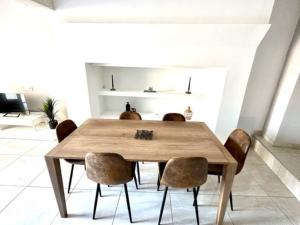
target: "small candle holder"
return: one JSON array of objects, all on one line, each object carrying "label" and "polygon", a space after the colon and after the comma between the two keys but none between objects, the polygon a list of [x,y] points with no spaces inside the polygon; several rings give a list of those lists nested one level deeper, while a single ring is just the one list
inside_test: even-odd
[{"label": "small candle holder", "polygon": [[116,89],[114,87],[114,82],[113,75],[111,76],[112,88],[111,87],[110,91],[115,91]]},{"label": "small candle holder", "polygon": [[188,90],[184,93],[188,94],[191,94],[190,89],[191,81],[191,77],[189,77],[189,79]]}]

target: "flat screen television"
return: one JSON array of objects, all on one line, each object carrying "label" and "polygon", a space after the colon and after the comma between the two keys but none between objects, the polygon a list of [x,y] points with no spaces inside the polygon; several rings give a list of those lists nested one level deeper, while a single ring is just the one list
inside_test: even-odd
[{"label": "flat screen television", "polygon": [[26,113],[27,109],[27,106],[24,95],[23,94],[13,93],[0,93],[0,113],[4,113],[5,115],[3,116],[10,116],[8,115],[15,116],[19,116],[21,112],[22,113]]}]

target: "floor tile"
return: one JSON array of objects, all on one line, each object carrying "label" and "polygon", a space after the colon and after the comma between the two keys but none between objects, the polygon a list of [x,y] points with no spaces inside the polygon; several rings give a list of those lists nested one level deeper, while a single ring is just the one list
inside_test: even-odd
[{"label": "floor tile", "polygon": [[[299,180],[300,180],[300,154],[294,153],[289,153],[284,152],[280,153],[274,153],[275,157],[279,159],[279,160],[287,169],[289,171]],[[300,150],[298,150],[299,151],[300,153]]]},{"label": "floor tile", "polygon": [[6,154],[21,155],[25,153],[31,149],[39,144],[39,141],[29,140],[21,140],[11,139],[10,141],[0,147],[0,154]]},{"label": "floor tile", "polygon": [[[52,187],[51,181],[49,175],[47,168],[45,168],[41,173],[30,185],[30,186],[35,187]],[[70,172],[71,168],[71,164],[64,161],[65,160],[60,160],[61,164],[61,168],[63,180],[64,188],[67,189],[68,187]],[[80,165],[75,165],[74,167],[71,188],[72,189],[74,188],[83,175],[84,173],[84,166]]]},{"label": "floor tile", "polygon": [[243,170],[241,173],[235,176],[233,185],[232,190],[233,195],[253,196],[268,196],[266,192],[264,190],[257,182],[251,174],[247,173],[243,173]]},{"label": "floor tile", "polygon": [[27,188],[0,214],[0,218],[1,224],[10,225],[49,225],[57,213],[57,209],[53,192],[50,188]]},{"label": "floor tile", "polygon": [[258,166],[252,171],[253,177],[255,180],[265,192],[268,196],[290,197],[293,197],[293,195],[287,188],[280,180],[266,165],[261,165],[263,166]]},{"label": "floor tile", "polygon": [[[88,179],[84,171],[83,171],[82,175],[79,180],[79,181],[76,186],[75,189],[84,190],[95,190],[96,186],[95,182]],[[121,185],[114,185],[109,187],[106,185],[101,185],[101,190],[106,191],[119,191],[123,188],[122,187]]]},{"label": "floor tile", "polygon": [[15,155],[0,155],[0,171],[4,169],[13,162],[19,157],[21,156]]},{"label": "floor tile", "polygon": [[273,197],[272,199],[281,210],[289,219],[294,225],[300,225],[300,213],[299,215],[300,209],[300,202],[295,198],[287,198]]},{"label": "floor tile", "polygon": [[43,159],[44,158],[29,156],[22,156],[15,161],[6,168],[4,170],[0,171],[0,185],[17,185],[26,186],[35,178],[40,174],[45,167],[46,165]]},{"label": "floor tile", "polygon": [[[154,193],[150,192],[142,192],[136,191],[138,192],[130,192],[129,195],[130,202],[132,213],[132,218],[134,223],[144,225],[152,225],[158,223],[159,214],[162,200],[163,196],[163,192],[158,192]],[[122,225],[131,224],[129,220],[127,207],[126,202],[125,193],[126,192],[122,191],[113,224],[116,225]],[[172,220],[170,204],[170,197],[168,194],[166,201],[164,212],[162,219],[162,224],[172,224]]]},{"label": "floor tile", "polygon": [[[171,193],[171,200],[173,219],[174,225],[181,225],[196,224],[196,218],[195,209],[193,206],[193,192],[182,194],[177,194]],[[218,201],[218,195],[198,195],[197,202],[198,200],[198,207],[200,224],[202,225],[206,224],[207,225],[214,225],[216,220]],[[232,225],[231,220],[226,213],[224,220],[224,225]]]},{"label": "floor tile", "polygon": [[228,210],[227,211],[234,225],[251,225],[255,224],[260,225],[292,225],[286,215],[285,216],[282,212],[272,200],[270,197],[258,197],[248,196],[250,197],[242,196],[234,196],[233,202],[234,204],[234,211]]},{"label": "floor tile", "polygon": [[69,197],[67,201],[68,214],[68,218],[61,218],[58,214],[56,217],[52,225],[73,225],[92,224],[96,224],[103,225],[112,224],[120,195],[120,191],[112,191],[103,193],[103,197],[98,198],[98,203],[96,216],[96,220],[92,219],[93,206],[94,206],[95,190],[76,190],[76,193],[72,193]]},{"label": "floor tile", "polygon": [[0,213],[11,201],[15,199],[20,192],[25,188],[23,187],[5,186],[0,186],[0,200],[1,198],[0,205]]},{"label": "floor tile", "polygon": [[57,145],[57,142],[55,141],[41,141],[41,142],[30,150],[26,152],[26,155],[43,156],[46,154],[53,148]]},{"label": "floor tile", "polygon": [[0,138],[0,147],[5,144],[10,140],[8,139],[6,139]]}]

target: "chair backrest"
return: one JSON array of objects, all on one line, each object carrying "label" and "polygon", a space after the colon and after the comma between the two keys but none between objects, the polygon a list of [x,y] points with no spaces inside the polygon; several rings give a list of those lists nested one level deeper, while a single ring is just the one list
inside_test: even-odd
[{"label": "chair backrest", "polygon": [[88,178],[93,181],[100,184],[112,185],[123,184],[128,182],[133,179],[135,163],[126,161],[121,155],[114,153],[87,153],[85,157],[86,169],[86,173]]},{"label": "chair backrest", "polygon": [[168,113],[163,116],[163,121],[182,121],[182,122],[186,121],[184,116],[182,114],[176,113]]},{"label": "chair backrest", "polygon": [[226,148],[236,160],[238,163],[236,173],[237,174],[241,171],[244,165],[246,158],[247,155],[251,145],[251,138],[244,130],[240,129],[235,129],[230,135],[226,141],[224,145]]},{"label": "chair backrest", "polygon": [[206,158],[200,157],[183,157],[181,158],[173,158],[168,161],[162,176],[161,183],[167,186],[178,188],[192,188],[197,187],[205,183],[207,179],[208,169],[208,162]]},{"label": "chair backrest", "polygon": [[142,118],[140,114],[136,112],[131,111],[127,111],[122,113],[121,114],[119,118],[121,120],[142,120]]},{"label": "chair backrest", "polygon": [[77,125],[71,120],[66,120],[62,122],[56,127],[56,133],[58,141],[59,142],[60,142],[73,132],[73,131],[77,129]]}]

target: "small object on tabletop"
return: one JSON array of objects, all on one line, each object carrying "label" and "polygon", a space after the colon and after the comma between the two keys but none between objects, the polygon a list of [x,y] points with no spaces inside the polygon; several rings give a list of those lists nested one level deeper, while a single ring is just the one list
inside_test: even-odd
[{"label": "small object on tabletop", "polygon": [[116,90],[114,87],[114,81],[113,76],[112,74],[111,80],[112,84],[112,88],[109,90],[114,91]]},{"label": "small object on tabletop", "polygon": [[184,115],[186,119],[187,120],[191,120],[193,113],[189,105],[188,108],[184,111]]},{"label": "small object on tabletop", "polygon": [[143,130],[137,130],[135,135],[135,139],[150,140],[152,140],[153,136],[153,131]]},{"label": "small object on tabletop", "polygon": [[128,112],[132,110],[130,110],[131,108],[129,102],[127,102],[126,105],[126,111]]},{"label": "small object on tabletop", "polygon": [[191,94],[190,90],[191,78],[190,76],[189,80],[188,89],[185,93],[187,94]]},{"label": "small object on tabletop", "polygon": [[149,87],[146,91],[145,89],[144,92],[156,93],[156,90],[153,89],[153,87]]}]

